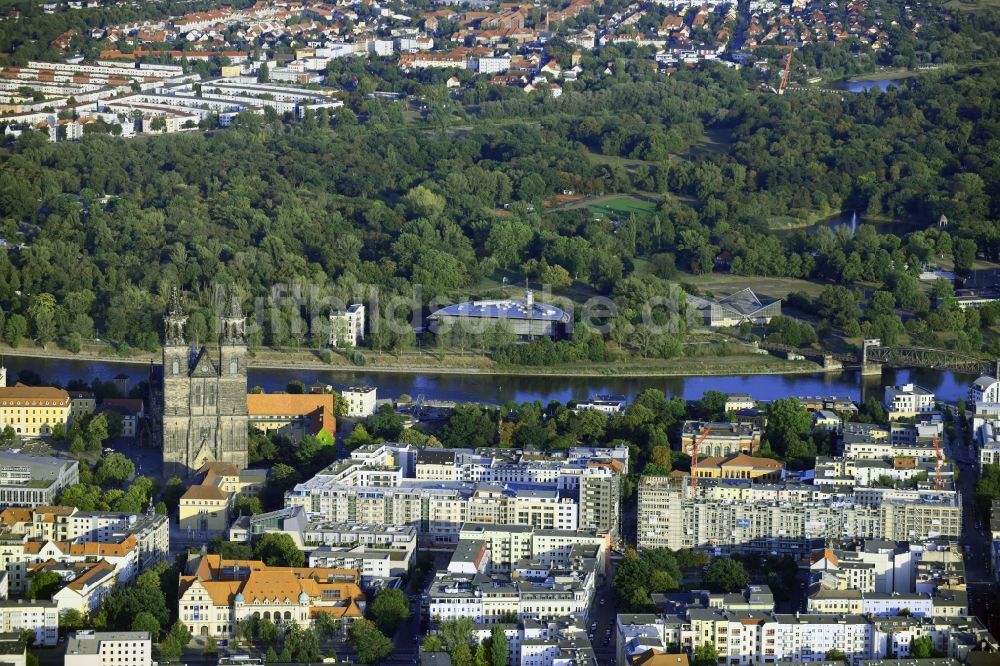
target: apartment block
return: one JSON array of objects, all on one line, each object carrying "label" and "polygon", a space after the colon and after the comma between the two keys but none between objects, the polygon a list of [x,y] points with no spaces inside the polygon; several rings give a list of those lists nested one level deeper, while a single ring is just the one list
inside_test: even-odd
[{"label": "apartment block", "polygon": [[717,552],[746,550],[780,553],[803,553],[830,539],[855,538],[901,541],[961,536],[961,496],[954,491],[929,489],[855,488],[816,486],[798,482],[755,484],[748,480],[700,480],[696,490],[685,478],[647,477],[640,478],[638,504],[638,544],[640,548],[695,548]]},{"label": "apartment block", "polygon": [[613,450],[610,456],[605,449],[573,449],[563,456],[549,458],[523,453],[430,449],[390,445],[366,448],[353,452],[350,460],[333,465],[286,493],[286,508],[300,506],[309,512],[330,520],[378,524],[411,525],[417,529],[422,542],[430,547],[451,547],[456,544],[463,524],[476,523],[531,527],[537,530],[576,531],[584,520],[588,528],[617,540],[620,529],[620,477],[628,468],[619,458],[628,452]]},{"label": "apartment block", "polygon": [[58,640],[59,616],[59,610],[56,602],[40,600],[5,600],[0,600],[0,632],[5,634],[14,633],[19,634],[24,631],[29,630],[34,632],[35,640],[35,645],[48,647],[56,645]]},{"label": "apartment block", "polygon": [[562,568],[535,562],[525,561],[515,567],[510,574],[487,574],[480,571],[470,572],[441,571],[437,573],[426,594],[430,617],[443,621],[465,617],[472,618],[476,624],[492,624],[501,623],[515,617],[522,621],[537,622],[557,621],[571,618],[586,620],[595,589],[594,559],[587,557],[581,550],[581,556],[568,567]]},{"label": "apartment block", "polygon": [[894,593],[864,592],[857,590],[831,590],[819,589],[808,596],[806,609],[808,613],[843,613],[879,617],[888,617],[908,614],[915,617],[964,617],[968,615],[968,597],[966,591],[944,590],[934,594],[913,592]]},{"label": "apartment block", "polygon": [[152,662],[152,638],[148,632],[101,632],[80,630],[68,639],[63,663],[67,666],[149,666]]},{"label": "apartment block", "polygon": [[74,507],[58,506],[39,506],[32,509],[10,508],[0,512],[0,535],[24,535],[28,541],[41,541],[66,542],[76,545],[88,543],[115,544],[123,543],[128,536],[136,540],[137,560],[141,569],[169,556],[169,522],[167,516],[157,515],[150,506],[146,512],[140,514],[117,512],[80,511]]},{"label": "apartment block", "polygon": [[582,546],[596,549],[597,559],[595,568],[600,576],[607,572],[607,554],[610,547],[610,535],[600,534],[595,530],[560,530],[536,529],[529,526],[517,526],[476,523],[465,523],[460,530],[460,543],[468,540],[485,542],[490,552],[490,572],[509,572],[521,561],[533,560],[559,567],[568,567],[575,556],[575,546]]}]

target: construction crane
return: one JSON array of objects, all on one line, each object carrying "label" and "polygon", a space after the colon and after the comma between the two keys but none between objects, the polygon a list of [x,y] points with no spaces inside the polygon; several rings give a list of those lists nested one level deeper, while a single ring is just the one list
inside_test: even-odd
[{"label": "construction crane", "polygon": [[712,431],[712,425],[707,425],[693,440],[691,454],[691,465],[690,469],[691,487],[695,491],[697,488],[698,483],[697,470],[699,445],[709,436]]},{"label": "construction crane", "polygon": [[937,434],[933,438],[933,444],[937,460],[935,468],[935,480],[934,484],[937,491],[941,491],[943,488],[943,482],[942,471],[944,463],[944,455],[939,444]]},{"label": "construction crane", "polygon": [[777,94],[782,95],[786,88],[788,83],[794,50],[794,46],[788,49],[788,54],[786,58],[782,75]]}]

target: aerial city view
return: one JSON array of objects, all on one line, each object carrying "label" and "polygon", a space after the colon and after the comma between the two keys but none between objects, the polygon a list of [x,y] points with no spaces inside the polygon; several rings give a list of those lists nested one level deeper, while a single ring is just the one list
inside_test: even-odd
[{"label": "aerial city view", "polygon": [[1000,0],[4,0],[0,19],[0,666],[245,666],[275,664],[471,666],[1000,666]]}]

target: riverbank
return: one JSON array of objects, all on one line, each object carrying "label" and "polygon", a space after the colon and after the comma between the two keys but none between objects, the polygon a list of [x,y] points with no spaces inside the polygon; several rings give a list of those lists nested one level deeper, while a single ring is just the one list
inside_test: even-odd
[{"label": "riverbank", "polygon": [[[578,377],[585,378],[721,376],[725,375],[812,374],[822,372],[822,367],[810,361],[790,361],[769,355],[757,354],[717,357],[687,357],[672,359],[637,359],[606,364],[587,364],[560,366],[497,366],[481,355],[463,354],[446,355],[443,362],[437,354],[416,352],[397,357],[388,354],[372,355],[364,366],[351,364],[342,356],[335,354],[330,364],[317,357],[317,350],[279,351],[259,350],[249,357],[250,369],[322,371],[330,372],[447,375]],[[108,348],[88,349],[75,353],[56,348],[20,347],[16,349],[0,346],[0,356],[139,365],[161,362],[159,354],[137,352],[125,357],[115,354]]]}]

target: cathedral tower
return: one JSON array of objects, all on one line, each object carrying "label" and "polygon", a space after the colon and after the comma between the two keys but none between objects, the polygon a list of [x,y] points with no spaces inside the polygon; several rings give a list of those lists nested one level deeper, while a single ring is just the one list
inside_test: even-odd
[{"label": "cathedral tower", "polygon": [[234,291],[225,304],[220,326],[218,366],[204,346],[192,356],[184,336],[187,319],[182,310],[178,293],[175,288],[171,293],[170,304],[165,319],[165,336],[163,350],[163,453],[165,475],[190,476],[207,462],[230,462],[241,469],[247,466],[248,417],[246,397],[247,385],[245,321],[238,298]]}]

